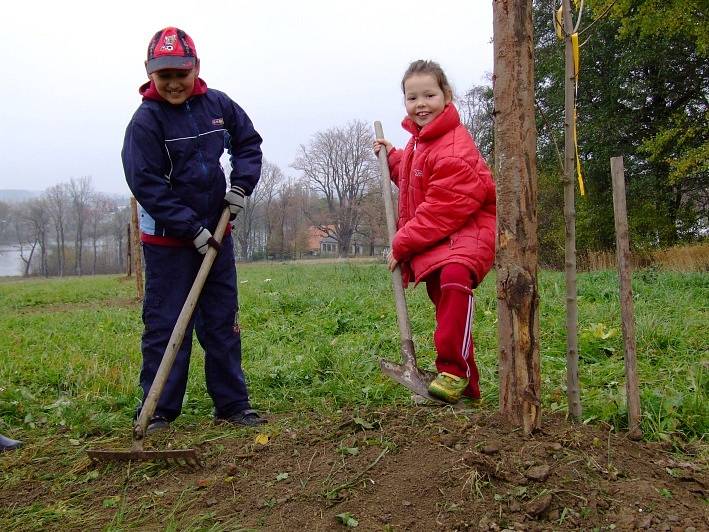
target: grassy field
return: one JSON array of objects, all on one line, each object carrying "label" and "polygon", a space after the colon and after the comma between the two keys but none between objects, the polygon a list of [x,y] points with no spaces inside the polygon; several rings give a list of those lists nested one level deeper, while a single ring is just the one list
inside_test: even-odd
[{"label": "grassy field", "polygon": [[[76,445],[88,438],[130,431],[130,417],[138,401],[139,344],[142,325],[133,282],[114,275],[65,279],[0,282],[0,431],[27,441],[47,440],[66,433]],[[379,357],[398,359],[398,332],[388,273],[382,264],[338,263],[334,264],[263,264],[239,266],[239,283],[244,364],[254,405],[265,412],[334,411],[342,407],[367,406],[409,401],[407,392],[383,377],[378,370]],[[650,270],[636,272],[633,281],[644,432],[648,439],[704,439],[708,424],[707,402],[709,351],[709,275],[705,273],[666,273]],[[605,421],[620,429],[625,426],[623,359],[615,272],[583,273],[579,279],[579,340],[584,421]],[[540,275],[543,408],[547,411],[565,411],[564,274],[544,272]],[[490,275],[476,292],[475,338],[485,404],[494,409],[497,402],[495,276]],[[408,291],[412,328],[421,364],[433,367],[433,310],[423,287]],[[186,424],[211,415],[211,403],[204,384],[202,352],[195,340],[188,390],[181,420]]]},{"label": "grassy field", "polygon": [[[93,468],[86,455],[86,448],[127,448],[131,431],[131,417],[139,398],[141,307],[136,301],[133,280],[115,276],[0,282],[0,432],[25,441],[24,450],[0,454],[0,530],[87,529],[123,530],[127,528],[181,530],[237,530],[246,521],[259,529],[285,515],[290,518],[319,515],[310,525],[315,527],[337,525],[322,487],[332,485],[334,465],[372,442],[377,454],[398,446],[388,440],[422,437],[411,449],[451,453],[437,443],[442,421],[454,425],[464,419],[440,413],[418,414],[416,431],[399,434],[409,424],[394,424],[357,443],[357,436],[335,436],[345,420],[371,427],[366,420],[398,412],[403,421],[412,412],[407,391],[382,376],[377,361],[382,357],[399,360],[399,339],[389,277],[383,263],[241,265],[239,277],[244,363],[254,405],[272,418],[266,429],[275,442],[271,451],[251,461],[248,458],[224,478],[225,464],[234,461],[254,435],[248,430],[211,424],[212,409],[204,384],[202,352],[196,343],[183,412],[169,433],[155,436],[149,444],[202,448],[203,458],[210,465],[205,473],[175,472],[151,463]],[[639,271],[633,278],[644,432],[648,440],[666,440],[680,451],[692,446],[694,455],[706,456],[709,275]],[[564,424],[548,413],[565,411],[564,274],[544,272],[540,275],[543,406],[553,443],[528,442],[507,432],[497,437],[520,443],[510,458],[526,456],[526,444],[539,451],[547,444],[568,445],[568,474],[581,479],[575,490],[588,491],[601,480],[578,463],[599,451],[610,459],[610,435],[607,449],[597,448],[609,427],[624,429],[625,417],[622,345],[616,279],[614,272],[586,273],[579,278],[582,403],[586,422],[598,424],[600,437],[588,435],[589,449],[566,441]],[[475,340],[482,378],[484,409],[495,411],[497,403],[496,299],[493,275],[476,292]],[[423,287],[408,291],[412,330],[422,366],[433,367],[433,309]],[[313,495],[303,490],[288,509],[269,505],[288,499],[292,485],[279,482],[289,467],[294,476],[300,465],[285,465],[314,447],[322,480],[300,479],[296,486],[317,491]],[[673,479],[676,471],[653,465],[659,459],[648,450],[641,461],[649,470],[627,474],[654,480],[659,473]],[[680,480],[651,489],[646,497],[684,493]],[[609,520],[628,504],[616,491],[609,495]],[[553,491],[561,507],[574,501],[564,501],[565,485],[545,485],[539,494]],[[372,503],[362,499],[356,515],[365,516]],[[397,490],[380,490],[378,497],[418,496],[397,494]],[[413,487],[408,471],[395,485]],[[634,501],[637,486],[619,484]],[[628,470],[638,462],[637,448],[629,454]],[[475,433],[494,436],[494,424]],[[366,471],[369,459],[363,451],[359,468]],[[489,481],[489,496],[504,488]],[[471,513],[488,510],[486,499]],[[361,456],[353,454],[347,463],[356,462]],[[448,453],[433,461],[445,463]]]}]

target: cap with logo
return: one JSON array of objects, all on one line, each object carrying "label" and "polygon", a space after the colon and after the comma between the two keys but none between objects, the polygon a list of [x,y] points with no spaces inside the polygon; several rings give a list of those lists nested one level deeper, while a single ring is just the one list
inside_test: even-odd
[{"label": "cap with logo", "polygon": [[192,40],[184,31],[174,27],[166,27],[155,34],[151,40],[148,48],[146,64],[146,70],[149,76],[153,72],[164,69],[179,69],[190,70],[195,66],[198,60],[196,49]]}]

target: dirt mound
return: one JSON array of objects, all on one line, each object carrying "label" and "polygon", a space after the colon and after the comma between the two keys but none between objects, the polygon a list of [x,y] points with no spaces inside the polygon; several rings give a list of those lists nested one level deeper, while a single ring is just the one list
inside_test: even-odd
[{"label": "dirt mound", "polygon": [[[102,517],[103,524],[114,522],[118,506],[124,509],[123,522],[145,529],[164,528],[166,514],[180,528],[203,527],[206,522],[195,518],[208,515],[212,527],[230,529],[327,530],[357,526],[361,530],[558,530],[595,529],[707,530],[707,466],[698,457],[674,455],[660,445],[633,442],[600,426],[572,425],[559,416],[545,415],[541,432],[527,438],[506,426],[495,412],[409,407],[341,413],[338,419],[319,419],[312,415],[277,419],[260,433],[240,431],[239,436],[214,439],[203,446],[204,470],[151,467],[146,474],[126,474],[125,468],[110,465],[94,483],[93,496],[84,498],[83,511]],[[49,497],[40,490],[39,481],[24,483],[22,489],[0,494],[0,505],[7,508]],[[55,500],[63,494],[51,494]]]}]

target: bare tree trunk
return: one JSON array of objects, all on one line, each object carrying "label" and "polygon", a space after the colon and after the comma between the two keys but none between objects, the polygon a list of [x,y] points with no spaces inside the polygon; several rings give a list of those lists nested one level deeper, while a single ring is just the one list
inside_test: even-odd
[{"label": "bare tree trunk", "polygon": [[70,199],[67,184],[61,183],[48,189],[45,194],[49,213],[54,224],[56,235],[58,276],[63,277],[65,273],[66,256],[65,233],[65,227],[67,220],[67,210]]},{"label": "bare tree trunk", "polygon": [[61,248],[61,240],[59,232],[59,228],[55,226],[56,249],[57,257],[57,273],[60,277],[62,275],[62,271]]},{"label": "bare tree trunk", "polygon": [[23,274],[25,277],[29,276],[32,258],[33,258],[34,252],[38,242],[36,240],[32,243],[28,259],[24,259],[22,244],[20,244],[20,256],[21,260],[25,263],[25,266]]},{"label": "bare tree trunk", "polygon": [[59,273],[60,277],[63,277],[65,273],[66,255],[65,234],[63,224],[60,228],[60,244],[59,257],[60,271]]},{"label": "bare tree trunk", "polygon": [[567,351],[566,355],[567,371],[567,398],[569,415],[578,420],[581,416],[580,391],[578,369],[578,323],[575,227],[575,188],[574,181],[575,159],[575,150],[572,127],[574,122],[575,101],[575,78],[571,35],[573,31],[570,0],[563,0],[563,25],[565,36],[565,110],[564,181],[565,258]]},{"label": "bare tree trunk", "polygon": [[71,179],[69,186],[69,191],[71,198],[76,223],[75,244],[75,271],[76,275],[82,275],[82,261],[83,249],[84,229],[88,205],[92,191],[91,180],[88,176],[77,179]]},{"label": "bare tree trunk", "polygon": [[96,275],[97,267],[97,263],[98,243],[97,245],[98,240],[95,232],[92,236],[93,259],[92,264],[92,275]]},{"label": "bare tree trunk", "polygon": [[41,263],[40,267],[42,276],[47,277],[49,276],[48,256],[47,249],[47,236],[45,227],[39,230],[39,239]]},{"label": "bare tree trunk", "polygon": [[531,433],[541,425],[538,294],[537,283],[537,216],[536,131],[535,127],[532,22],[532,0],[494,0],[493,8],[494,46],[494,97],[497,116],[495,127],[495,173],[497,184],[497,216],[496,255],[500,373],[500,411],[514,424],[523,428],[525,434]]}]

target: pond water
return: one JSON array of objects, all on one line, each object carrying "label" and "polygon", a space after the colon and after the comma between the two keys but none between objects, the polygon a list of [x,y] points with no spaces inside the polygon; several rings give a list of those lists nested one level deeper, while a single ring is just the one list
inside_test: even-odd
[{"label": "pond water", "polygon": [[20,252],[18,248],[10,247],[0,247],[0,276],[21,276],[23,271],[24,265],[20,257]]}]

